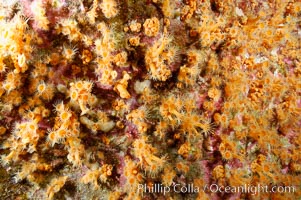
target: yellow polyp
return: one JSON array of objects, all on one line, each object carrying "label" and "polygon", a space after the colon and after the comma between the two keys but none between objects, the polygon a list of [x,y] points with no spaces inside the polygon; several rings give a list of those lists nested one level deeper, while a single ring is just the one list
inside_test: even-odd
[{"label": "yellow polyp", "polygon": [[229,151],[224,151],[226,152],[222,153],[224,159],[229,160],[233,158],[232,155],[233,154]]},{"label": "yellow polyp", "polygon": [[127,91],[125,86],[121,84],[118,84],[116,87],[117,91],[118,91],[121,98],[126,98],[127,99],[131,97],[128,91]]},{"label": "yellow polyp", "polygon": [[117,8],[117,4],[115,0],[103,0],[100,6],[101,9],[103,13],[106,18],[110,18],[114,17],[118,14],[119,10]]},{"label": "yellow polyp", "polygon": [[15,157],[19,155],[18,154],[16,151],[11,151],[8,155],[1,158],[1,161],[3,165],[6,165],[15,159],[14,158],[16,159],[18,157]]},{"label": "yellow polyp", "polygon": [[224,165],[217,165],[213,170],[213,175],[215,179],[225,178],[223,177],[225,177],[225,170],[223,166]]},{"label": "yellow polyp", "polygon": [[160,27],[160,23],[158,19],[159,18],[154,17],[153,18],[147,19],[145,21],[143,25],[145,34],[150,37],[152,36],[156,36],[158,34]]},{"label": "yellow polyp", "polygon": [[63,121],[65,121],[69,119],[71,115],[71,114],[65,111],[63,111],[60,115],[60,119]]},{"label": "yellow polyp", "polygon": [[74,90],[71,94],[71,100],[75,101],[75,99],[76,101],[78,97],[78,93],[75,91]]},{"label": "yellow polyp", "polygon": [[81,115],[84,115],[89,112],[89,110],[86,105],[86,104],[81,101],[80,100],[79,104],[81,111]]},{"label": "yellow polyp", "polygon": [[81,90],[83,88],[83,84],[80,80],[79,82],[76,82],[75,85],[76,89]]},{"label": "yellow polyp", "polygon": [[59,138],[63,138],[67,136],[67,134],[66,130],[62,129],[61,129],[57,131],[57,134]]},{"label": "yellow polyp", "polygon": [[[301,178],[300,131],[301,101],[300,96],[301,80],[300,39],[301,33],[300,20],[301,2],[297,1],[252,1],[194,0],[150,0],[146,1],[88,0],[69,1],[55,0],[0,0],[0,135],[1,163],[6,171],[21,188],[24,195],[12,193],[16,198],[49,199],[65,198],[92,199],[166,199],[179,198],[210,199],[214,198],[297,199],[301,197],[301,191],[272,193],[216,192],[200,189],[211,183],[218,185],[222,190],[228,187],[236,188],[244,185],[279,186],[299,185]],[[171,191],[192,183],[199,188],[199,192]],[[159,189],[172,189],[168,193],[153,190]],[[9,180],[7,188],[15,188]]]},{"label": "yellow polyp", "polygon": [[54,196],[55,193],[59,192],[61,188],[65,185],[66,179],[67,181],[68,176],[64,176],[57,178],[53,178],[48,186],[46,193],[47,194],[47,198],[48,200],[52,200]]},{"label": "yellow polyp", "polygon": [[88,96],[86,93],[85,95],[81,95],[81,99],[83,102],[87,102],[89,97]]}]

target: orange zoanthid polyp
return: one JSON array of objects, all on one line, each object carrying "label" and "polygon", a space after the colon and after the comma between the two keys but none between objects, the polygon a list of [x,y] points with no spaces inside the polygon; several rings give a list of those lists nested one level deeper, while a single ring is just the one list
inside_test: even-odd
[{"label": "orange zoanthid polyp", "polygon": [[70,113],[67,111],[62,111],[64,112],[60,113],[60,118],[62,121],[66,121],[67,120],[71,117],[71,113]]},{"label": "orange zoanthid polyp", "polygon": [[40,95],[41,94],[46,90],[46,84],[43,82],[41,83],[37,86],[37,91]]},{"label": "orange zoanthid polyp", "polygon": [[103,13],[106,18],[110,18],[115,17],[118,13],[119,12],[117,8],[117,4],[115,0],[103,0],[100,6],[101,9]]},{"label": "orange zoanthid polyp", "polygon": [[76,101],[79,95],[77,91],[72,91],[71,96],[71,100],[75,101],[75,99]]}]

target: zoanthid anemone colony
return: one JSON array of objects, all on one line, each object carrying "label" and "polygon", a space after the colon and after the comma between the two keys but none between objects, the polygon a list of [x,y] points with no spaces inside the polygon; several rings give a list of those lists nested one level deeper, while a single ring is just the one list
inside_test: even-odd
[{"label": "zoanthid anemone colony", "polygon": [[[0,145],[1,162],[0,199],[169,199],[300,199],[301,193],[301,2],[297,0],[145,0],[3,0],[0,4]],[[267,187],[265,192],[222,190],[230,188],[259,185]],[[175,185],[183,187],[190,185],[200,190],[172,190]],[[159,192],[160,188],[171,188],[170,192]]]}]

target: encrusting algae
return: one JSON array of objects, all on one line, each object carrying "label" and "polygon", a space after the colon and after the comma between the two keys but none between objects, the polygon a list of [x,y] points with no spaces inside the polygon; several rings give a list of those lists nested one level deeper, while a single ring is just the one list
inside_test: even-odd
[{"label": "encrusting algae", "polygon": [[[0,199],[232,199],[297,199],[301,196],[301,4],[298,0],[289,1],[187,0],[30,0],[4,0],[0,5],[0,112],[1,176],[8,182],[0,181]],[[258,192],[234,190],[246,186],[264,186],[267,190]]]}]

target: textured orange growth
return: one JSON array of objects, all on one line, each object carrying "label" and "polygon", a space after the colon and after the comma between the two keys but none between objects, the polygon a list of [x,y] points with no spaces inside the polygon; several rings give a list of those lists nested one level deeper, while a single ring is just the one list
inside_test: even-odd
[{"label": "textured orange growth", "polygon": [[156,80],[165,81],[171,76],[171,71],[169,65],[170,65],[174,62],[177,55],[177,49],[175,46],[171,45],[172,38],[171,38],[167,35],[163,35],[160,39],[155,42],[151,47],[147,48],[147,50],[145,56],[146,67],[147,69],[151,74],[151,78]]},{"label": "textured orange growth", "polygon": [[78,81],[70,83],[70,88],[69,95],[71,99],[71,103],[79,107],[82,112],[81,114],[83,115],[89,111],[88,106],[94,106],[97,101],[95,101],[95,97],[91,92],[93,85],[93,83],[89,81]]},{"label": "textured orange growth", "polygon": [[112,165],[105,164],[98,169],[93,170],[89,170],[81,179],[81,182],[85,183],[83,184],[93,183],[94,187],[94,189],[98,189],[99,188],[98,181],[99,180],[104,183],[106,182],[108,178],[112,175],[112,169],[113,169]]},{"label": "textured orange growth", "polygon": [[143,25],[145,34],[150,37],[152,36],[156,36],[158,33],[160,29],[160,23],[158,19],[159,18],[154,17],[153,18],[147,19],[145,21]]},{"label": "textured orange growth", "polygon": [[187,142],[182,145],[181,146],[178,151],[178,154],[182,155],[184,158],[187,158],[191,150],[191,147],[189,143]]},{"label": "textured orange growth", "polygon": [[82,58],[83,64],[88,64],[92,59],[92,53],[90,51],[85,49],[86,50],[83,50],[82,54]]},{"label": "textured orange growth", "polygon": [[225,177],[225,170],[223,166],[224,165],[217,165],[213,170],[213,175],[215,179],[225,178],[223,177]]},{"label": "textured orange growth", "polygon": [[164,121],[160,121],[156,126],[156,130],[155,130],[154,134],[160,138],[163,138],[165,135],[169,127],[169,124],[168,123]]},{"label": "textured orange growth", "polygon": [[77,52],[77,49],[75,48],[64,47],[63,52],[63,57],[64,55],[65,59],[70,60],[72,60]]},{"label": "textured orange growth", "polygon": [[187,173],[189,170],[189,166],[184,163],[180,162],[179,162],[177,163],[176,164],[176,169],[181,172]]},{"label": "textured orange growth", "polygon": [[163,167],[166,161],[164,157],[160,158],[155,155],[157,153],[157,149],[146,143],[147,139],[146,137],[142,137],[141,139],[137,139],[133,144],[134,150],[134,154],[138,159],[139,157],[139,163],[145,170],[151,174],[157,174]]},{"label": "textured orange growth", "polygon": [[130,45],[135,46],[135,47],[140,45],[140,37],[136,36],[137,37],[131,37],[129,40]]},{"label": "textured orange growth", "polygon": [[[295,199],[301,196],[299,188],[296,193],[227,194],[204,191],[194,194],[170,192],[163,197],[161,193],[151,194],[133,189],[144,183],[151,188],[156,183],[169,187],[173,183],[192,182],[201,188],[210,183],[215,183],[222,186],[241,186],[246,184],[277,185],[299,185],[301,168],[300,103],[301,73],[300,50],[300,22],[301,1],[286,2],[279,0],[265,2],[251,1],[195,0],[127,1],[105,0],[73,1],[55,1],[35,0],[31,1],[4,1],[0,5],[0,134],[2,152],[1,163],[8,173],[15,174],[14,181],[21,185],[28,183],[35,187],[27,187],[28,198],[54,199],[56,192],[68,199],[69,187],[63,188],[68,179],[76,188],[75,197],[83,198],[134,199],[164,198],[171,199],[185,198],[204,199],[244,198],[249,199]],[[91,185],[97,190],[88,193],[84,184]],[[47,193],[41,198],[42,189]]]},{"label": "textured orange growth", "polygon": [[225,160],[231,160],[233,157],[231,152],[227,150],[223,152],[222,151],[222,155]]},{"label": "textured orange growth", "polygon": [[100,6],[101,9],[106,18],[110,18],[115,17],[118,13],[119,12],[117,8],[117,4],[115,0],[103,0]]},{"label": "textured orange growth", "polygon": [[169,186],[173,183],[173,179],[176,177],[176,173],[173,169],[172,167],[168,166],[164,168],[164,171],[162,175],[162,182],[165,186]]},{"label": "textured orange growth", "polygon": [[129,23],[129,27],[132,32],[140,32],[142,26],[141,23],[140,23],[135,20],[134,20]]},{"label": "textured orange growth", "polygon": [[186,21],[184,20],[189,20],[192,16],[194,12],[196,9],[197,1],[195,0],[188,0],[190,1],[186,1],[187,6],[186,4],[181,11],[181,20]]},{"label": "textured orange growth", "polygon": [[47,199],[52,200],[55,194],[55,193],[59,192],[64,185],[68,178],[68,176],[64,176],[57,178],[53,178],[48,186],[46,193],[47,197]]},{"label": "textured orange growth", "polygon": [[31,10],[33,11],[33,15],[35,19],[38,23],[39,28],[43,29],[44,30],[48,30],[49,28],[48,26],[50,22],[49,21],[46,15],[46,12],[44,8],[43,9],[43,4],[42,0],[37,0],[39,1],[35,1],[31,6]]},{"label": "textured orange growth", "polygon": [[[189,135],[189,137],[196,137],[200,136],[200,133],[204,132],[205,134],[206,135],[212,132],[212,130],[207,128],[206,125],[201,120],[202,117],[194,113],[191,113],[181,116],[181,121],[180,130],[181,132]],[[197,129],[200,128],[202,129],[202,132]]]},{"label": "textured orange growth", "polygon": [[226,173],[226,177],[229,179],[231,186],[240,186],[246,184],[256,184],[256,180],[254,176],[252,178],[252,173],[251,175],[248,169],[237,169],[235,170],[230,170],[229,173]]},{"label": "textured orange growth", "polygon": [[118,91],[121,98],[125,98],[127,99],[131,97],[130,93],[127,91],[128,81],[132,78],[126,73],[124,73],[123,77],[116,86],[116,90]]},{"label": "textured orange growth", "polygon": [[0,135],[1,135],[5,134],[6,130],[7,130],[4,126],[0,126]]},{"label": "textured orange growth", "polygon": [[140,171],[137,164],[129,158],[127,156],[125,159],[125,166],[123,174],[126,178],[126,183],[124,189],[130,194],[126,197],[129,199],[132,197],[133,198],[139,198],[139,197],[142,193],[143,192],[139,190],[137,190],[134,193],[132,188],[138,188],[138,185],[143,183],[144,179],[144,177]]},{"label": "textured orange growth", "polygon": [[163,100],[162,103],[160,107],[160,114],[166,119],[167,119],[171,121],[176,121],[176,120],[181,118],[181,114],[180,111],[183,106],[183,104],[181,100],[180,99],[173,96],[171,96]]},{"label": "textured orange growth", "polygon": [[134,110],[126,116],[127,119],[131,121],[135,124],[137,128],[140,133],[146,133],[147,130],[149,126],[145,121],[145,120],[148,116],[147,109],[146,111],[145,107],[139,107],[141,108],[137,109]]},{"label": "textured orange growth", "polygon": [[185,65],[181,67],[178,75],[178,79],[179,81],[185,83],[183,84],[190,86],[188,85],[192,85],[195,84],[197,76],[198,76],[199,72],[199,71],[198,67],[193,66],[191,67],[186,67],[186,65]]},{"label": "textured orange growth", "polygon": [[59,118],[60,116],[60,121],[61,119],[64,123],[65,122],[71,117],[71,113],[67,111],[63,111],[62,113],[61,111]]},{"label": "textured orange growth", "polygon": [[210,88],[208,92],[208,96],[214,100],[214,101],[218,101],[220,99],[221,95],[221,91],[219,89],[215,88]]}]

